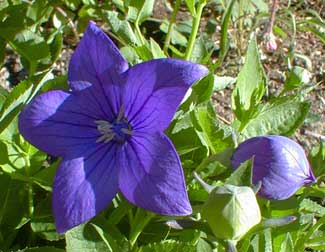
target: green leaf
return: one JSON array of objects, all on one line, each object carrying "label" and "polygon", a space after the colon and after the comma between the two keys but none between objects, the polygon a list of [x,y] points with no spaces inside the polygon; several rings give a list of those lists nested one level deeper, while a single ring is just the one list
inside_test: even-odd
[{"label": "green leaf", "polygon": [[219,56],[217,61],[214,65],[213,68],[214,70],[218,68],[220,66],[224,59],[226,55],[229,48],[228,33],[228,29],[232,13],[234,13],[233,8],[235,4],[238,1],[234,0],[231,0],[230,2],[229,0],[226,8],[223,14],[221,24],[221,30],[220,47],[220,51]]},{"label": "green leaf", "polygon": [[209,74],[203,78],[192,87],[192,91],[193,91],[191,95],[193,98],[194,99],[189,98],[189,100],[194,100],[196,104],[199,104],[209,100],[211,97],[213,91],[214,81],[214,76],[213,74]]},{"label": "green leaf", "polygon": [[314,175],[317,177],[325,173],[325,148],[324,141],[321,140],[318,146],[313,148],[311,152],[310,151],[309,159],[312,169],[313,167]]},{"label": "green leaf", "polygon": [[320,217],[324,216],[325,214],[325,207],[322,206],[311,200],[306,198],[307,199],[303,199],[299,206],[299,211],[305,211],[313,213]]},{"label": "green leaf", "polygon": [[153,243],[140,247],[139,252],[163,252],[161,251],[168,252],[175,252],[173,251],[182,252],[195,252],[197,251],[194,245],[193,245],[189,243],[181,242],[173,240],[166,240],[159,243]]},{"label": "green leaf", "polygon": [[1,86],[0,87],[0,112],[2,107],[2,106],[4,102],[5,101],[7,96],[9,92]]},{"label": "green leaf", "polygon": [[53,8],[47,1],[39,0],[35,0],[28,8],[26,13],[26,17],[30,18],[34,24],[37,23],[41,23],[47,21],[50,16],[51,12],[52,12]]},{"label": "green leaf", "polygon": [[189,11],[190,12],[192,17],[195,17],[196,16],[196,12],[195,3],[197,1],[193,0],[185,0],[185,2]]},{"label": "green leaf", "polygon": [[227,76],[219,76],[215,75],[214,78],[214,82],[213,91],[219,91],[224,89],[230,85],[235,83],[236,82],[236,78],[231,77]]},{"label": "green leaf", "polygon": [[[17,108],[20,109],[21,106],[27,101],[30,96],[31,95],[33,86],[32,85],[29,81],[23,81],[10,92],[7,97],[2,107],[0,114],[0,120],[1,124],[0,129],[0,134],[4,129],[18,113]],[[7,124],[4,124],[4,120],[9,117],[9,120]]]},{"label": "green leaf", "polygon": [[110,26],[113,32],[119,36],[126,44],[131,45],[135,45],[139,44],[136,36],[133,30],[128,21],[124,20],[122,20],[118,17],[118,13],[114,11],[103,11],[103,16]]},{"label": "green leaf", "polygon": [[38,234],[39,235],[43,238],[50,241],[56,241],[63,238],[63,235],[59,235],[56,231],[53,214],[52,213],[52,204],[51,197],[47,197],[47,198],[43,200],[39,203],[36,205],[33,216],[31,220],[31,227],[34,233]]},{"label": "green leaf", "polygon": [[32,179],[34,183],[35,183],[47,191],[52,191],[52,186],[57,168],[59,164],[59,160],[50,165],[50,167],[40,169],[37,173],[33,175]]},{"label": "green leaf", "polygon": [[179,155],[182,155],[182,160],[189,158],[192,162],[197,160],[201,160],[207,156],[207,148],[204,146],[200,144],[200,140],[192,126],[189,128],[185,129],[178,132],[174,134],[169,134],[169,136],[174,144]]},{"label": "green leaf", "polygon": [[14,180],[8,175],[3,173],[0,171],[0,224],[0,236],[5,237],[9,235],[13,232],[16,227],[18,227],[23,220],[28,214],[28,193],[27,189],[26,184],[20,181]]},{"label": "green leaf", "polygon": [[4,152],[2,153],[5,155],[3,159],[2,158],[0,159],[2,164],[1,165],[2,170],[8,173],[16,172],[18,170],[16,169],[21,169],[25,167],[26,165],[26,161],[24,155],[23,153],[22,155],[22,149],[16,144],[12,142],[0,142]]},{"label": "green leaf", "polygon": [[252,184],[252,175],[253,161],[251,158],[243,163],[232,173],[230,177],[226,179],[225,183],[228,184],[239,186],[249,186],[249,188]]},{"label": "green leaf", "polygon": [[[187,44],[187,40],[186,36],[185,36],[178,30],[178,26],[176,25],[173,30],[172,28],[171,37],[171,43],[175,45],[180,45],[185,47]],[[160,30],[167,34],[168,30],[169,22],[166,20],[165,20],[161,23],[160,28]]]},{"label": "green leaf", "polygon": [[323,30],[322,31],[322,26],[317,26],[309,24],[302,24],[298,26],[298,29],[301,31],[305,31],[313,33],[321,42],[323,44],[325,44],[325,34]]},{"label": "green leaf", "polygon": [[9,6],[8,0],[4,0],[0,2],[0,11],[1,11]]},{"label": "green leaf", "polygon": [[73,11],[77,10],[78,6],[81,4],[81,0],[63,0],[63,1],[69,8],[70,9]]},{"label": "green leaf", "polygon": [[52,90],[59,90],[57,89],[64,90],[69,90],[68,82],[67,79],[67,75],[59,75],[52,79],[48,80],[42,85],[41,90],[42,92],[46,92]]},{"label": "green leaf", "polygon": [[273,252],[272,245],[272,236],[271,229],[269,228],[267,229],[265,229],[263,233],[265,242],[264,252]]},{"label": "green leaf", "polygon": [[49,45],[49,47],[51,55],[51,63],[55,62],[58,58],[61,52],[62,47],[63,43],[63,41],[62,34],[59,32],[58,31]]},{"label": "green leaf", "polygon": [[[117,226],[108,220],[107,221],[107,217],[103,214],[99,214],[94,218],[90,224],[95,229],[97,233],[105,243],[109,243],[113,250],[114,251],[126,251],[129,247],[129,242],[127,239],[121,232],[117,227]],[[130,209],[130,207],[132,208],[131,204],[129,203],[125,200],[123,200],[123,203],[126,202],[126,205],[129,206],[126,213],[127,214]],[[117,215],[115,213],[115,216],[114,217],[112,213],[109,217],[109,219],[113,219]],[[114,221],[116,224],[120,222],[120,220],[116,220],[114,219]],[[120,208],[120,205],[119,207],[115,209],[117,213]]]},{"label": "green leaf", "polygon": [[[29,30],[25,30],[15,35],[14,39],[9,42],[12,47],[21,55],[27,59],[30,64],[30,65],[35,64],[38,60],[47,58],[50,54],[50,50],[48,45],[42,36]],[[32,68],[32,66],[29,67]]]},{"label": "green leaf", "polygon": [[1,66],[4,60],[5,56],[5,52],[7,43],[5,39],[4,41],[4,39],[0,37],[0,66]]},{"label": "green leaf", "polygon": [[[4,10],[5,15],[5,19],[4,20],[2,19],[0,23],[0,37],[8,41],[8,40],[12,40],[18,32],[22,31],[26,26],[26,22],[25,18],[26,12],[28,5],[26,2],[25,2],[15,5],[11,5]],[[1,13],[0,14],[0,18],[2,18]]]},{"label": "green leaf", "polygon": [[23,250],[19,250],[18,252],[65,252],[65,250],[63,249],[61,249],[53,247],[45,246],[47,247],[39,247],[27,248]]},{"label": "green leaf", "polygon": [[284,88],[283,92],[289,91],[300,87],[309,83],[311,75],[307,70],[301,67],[297,66],[296,66],[294,67],[293,67],[288,76],[284,84]]},{"label": "green leaf", "polygon": [[199,239],[196,246],[196,252],[213,252],[214,250],[208,242],[201,238],[199,238]]},{"label": "green leaf", "polygon": [[18,128],[17,117],[15,117],[12,121],[0,134],[0,140],[2,140],[7,143],[13,142],[17,142],[17,135],[19,132],[18,133]]},{"label": "green leaf", "polygon": [[31,100],[36,94],[50,75],[50,72],[46,72],[44,73],[33,77],[35,84],[31,81],[27,80],[23,81],[10,92],[7,97],[1,109],[0,114],[0,134],[13,120],[20,111],[23,105]]},{"label": "green leaf", "polygon": [[190,61],[204,64],[209,62],[211,56],[214,49],[214,43],[205,36],[201,35],[195,41],[194,47],[190,58]]},{"label": "green leaf", "polygon": [[280,248],[280,252],[294,252],[294,247],[292,238],[290,233],[287,233],[285,240],[283,241]]},{"label": "green leaf", "polygon": [[256,136],[263,135],[284,135],[289,136],[293,134],[296,130],[304,121],[305,117],[309,111],[310,105],[308,102],[301,102],[294,97],[282,97],[274,100],[262,106],[260,106],[260,110],[255,118],[251,119],[243,130],[242,133],[243,138],[245,139]]},{"label": "green leaf", "polygon": [[226,148],[231,147],[233,143],[231,135],[231,128],[221,124],[216,118],[215,114],[214,109],[210,103],[208,103],[207,106],[200,106],[195,108],[194,112],[195,116],[195,120],[197,123],[196,131],[202,142],[211,150],[212,154],[216,154],[221,152],[225,150]]},{"label": "green leaf", "polygon": [[143,45],[139,46],[133,47],[136,52],[140,57],[143,61],[147,61],[152,59],[153,57],[152,53],[149,48],[145,45]]},{"label": "green leaf", "polygon": [[154,39],[150,38],[150,46],[151,52],[153,56],[154,59],[162,58],[166,58],[166,56],[163,51],[160,47],[159,45]]},{"label": "green leaf", "polygon": [[98,233],[92,226],[86,223],[87,224],[82,224],[66,232],[65,236],[66,240],[66,252],[81,252],[79,251],[86,252],[111,252],[110,248],[107,246]]},{"label": "green leaf", "polygon": [[305,246],[313,250],[313,251],[317,250],[318,251],[324,251],[325,249],[325,235],[322,236],[313,238],[312,238],[305,242]]},{"label": "green leaf", "polygon": [[116,243],[112,237],[110,237],[110,235],[104,232],[102,228],[92,223],[89,225],[92,225],[96,231],[105,243],[109,251],[112,252],[117,251],[118,247]]},{"label": "green leaf", "polygon": [[191,116],[192,111],[188,111],[184,113],[183,111],[177,111],[175,115],[173,120],[175,123],[172,127],[171,133],[174,134],[175,134],[181,131],[182,130],[187,129],[193,127]]},{"label": "green leaf", "polygon": [[265,90],[265,84],[266,80],[263,68],[259,58],[258,48],[257,47],[256,39],[255,37],[250,40],[244,65],[239,74],[237,78],[237,82],[234,90],[232,94],[232,107],[237,118],[244,125],[253,115],[256,107],[260,102]]},{"label": "green leaf", "polygon": [[137,21],[138,23],[139,24],[140,24],[152,15],[154,4],[155,1],[153,0],[130,0],[129,2],[128,9],[128,13],[127,15],[129,20],[133,22]]},{"label": "green leaf", "polygon": [[141,62],[141,60],[139,56],[133,47],[129,46],[125,46],[119,49],[122,54],[126,59],[128,63],[132,66],[136,64]]}]

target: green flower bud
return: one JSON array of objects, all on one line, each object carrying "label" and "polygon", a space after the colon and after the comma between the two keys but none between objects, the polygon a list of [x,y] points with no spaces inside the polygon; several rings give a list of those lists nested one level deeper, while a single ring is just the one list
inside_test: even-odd
[{"label": "green flower bud", "polygon": [[202,217],[206,219],[214,234],[218,238],[226,240],[238,240],[250,230],[250,229],[261,221],[261,213],[253,190],[249,187],[243,186],[223,185],[212,190],[206,203],[204,204],[202,212]]}]

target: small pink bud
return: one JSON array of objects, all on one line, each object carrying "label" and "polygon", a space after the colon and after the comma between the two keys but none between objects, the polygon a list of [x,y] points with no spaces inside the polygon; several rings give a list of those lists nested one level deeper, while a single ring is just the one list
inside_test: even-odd
[{"label": "small pink bud", "polygon": [[275,51],[277,48],[276,38],[272,32],[270,33],[265,35],[266,44],[265,47],[267,51]]}]

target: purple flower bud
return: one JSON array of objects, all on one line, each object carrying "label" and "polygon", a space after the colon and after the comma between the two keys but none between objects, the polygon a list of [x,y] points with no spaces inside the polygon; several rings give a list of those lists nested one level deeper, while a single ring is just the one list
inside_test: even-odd
[{"label": "purple flower bud", "polygon": [[265,38],[266,42],[265,47],[267,51],[276,51],[277,47],[276,38],[273,33],[271,33],[265,36]]},{"label": "purple flower bud", "polygon": [[295,142],[287,137],[273,135],[271,136],[264,136],[254,137],[241,143],[235,151],[232,157],[232,165],[235,169],[243,162],[253,157],[254,157],[253,166],[253,183],[255,184],[260,180],[262,184],[260,191],[258,192],[259,196],[269,199],[280,200],[286,199],[293,195],[301,186],[308,185],[316,181],[305,154],[303,148]]}]

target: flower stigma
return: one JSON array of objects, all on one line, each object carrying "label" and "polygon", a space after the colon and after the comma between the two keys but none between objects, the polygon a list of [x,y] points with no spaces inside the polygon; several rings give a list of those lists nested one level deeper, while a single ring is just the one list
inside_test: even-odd
[{"label": "flower stigma", "polygon": [[102,142],[107,143],[113,140],[118,143],[122,144],[126,142],[128,138],[132,135],[132,127],[124,116],[124,107],[122,106],[116,119],[112,122],[111,122],[104,120],[96,120],[95,122],[97,125],[97,130],[102,134],[96,141],[97,143]]}]

